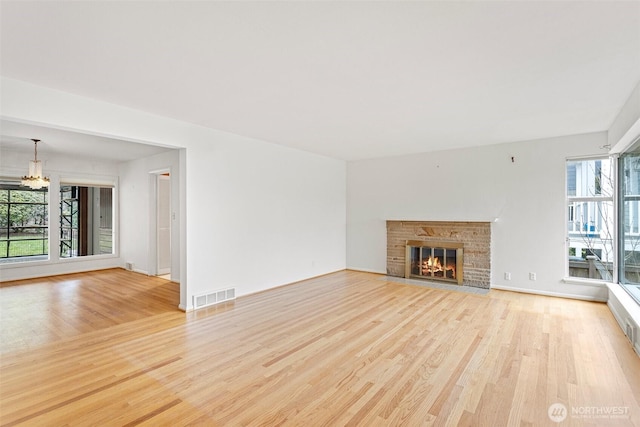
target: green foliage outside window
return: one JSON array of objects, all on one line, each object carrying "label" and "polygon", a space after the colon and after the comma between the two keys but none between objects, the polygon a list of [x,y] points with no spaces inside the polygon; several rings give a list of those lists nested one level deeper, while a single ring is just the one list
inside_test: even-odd
[{"label": "green foliage outside window", "polygon": [[33,190],[15,185],[9,185],[3,184],[0,188],[0,258],[7,258],[23,256],[44,255],[48,254],[48,212],[47,191]]}]

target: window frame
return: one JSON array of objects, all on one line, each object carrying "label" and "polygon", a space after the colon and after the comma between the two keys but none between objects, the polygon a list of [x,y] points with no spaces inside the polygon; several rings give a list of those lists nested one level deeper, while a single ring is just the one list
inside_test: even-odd
[{"label": "window frame", "polygon": [[[618,246],[617,250],[620,255],[620,261],[617,267],[618,277],[617,284],[624,289],[637,304],[640,305],[640,296],[630,288],[635,287],[640,285],[640,281],[634,282],[627,279],[626,262],[627,254],[626,239],[627,211],[625,208],[625,201],[640,202],[640,189],[638,194],[631,194],[627,195],[626,187],[627,183],[626,168],[624,164],[626,158],[633,156],[640,159],[640,154],[638,148],[628,150],[618,156],[618,172],[617,176],[618,180],[617,186],[618,192],[618,209],[619,213],[618,218]],[[636,225],[636,235],[640,236],[640,220]],[[636,207],[636,220],[640,212],[640,203]]]},{"label": "window frame", "polygon": [[[21,185],[19,180],[15,178],[2,178],[0,185],[0,190],[7,190],[7,202],[0,200],[0,205],[6,205],[7,209],[7,223],[6,227],[7,237],[5,238],[0,237],[0,242],[6,242],[6,249],[4,254],[0,254],[0,263],[3,265],[15,263],[46,261],[50,259],[51,228],[50,209],[50,193],[48,188],[34,189]],[[16,239],[11,239],[10,224],[11,206],[18,205],[43,206],[45,209],[44,217],[45,216],[46,225],[30,225],[21,227],[27,229],[38,229],[42,230],[39,238]],[[10,256],[11,246],[11,242],[16,242],[19,241],[42,241],[43,253],[28,255],[16,255]],[[42,193],[44,201],[40,202],[12,202],[11,197],[11,191]]]},{"label": "window frame", "polygon": [[[66,173],[58,176],[56,188],[56,199],[51,198],[52,204],[55,204],[57,219],[56,227],[59,227],[61,221],[60,214],[60,191],[62,187],[67,186],[92,187],[101,188],[109,188],[113,191],[111,193],[112,245],[112,252],[103,254],[102,253],[79,256],[65,257],[60,256],[60,240],[56,241],[56,255],[58,262],[65,263],[69,263],[86,261],[104,258],[119,257],[119,179],[117,176],[101,175],[95,175],[79,173],[77,174]],[[59,238],[60,228],[57,228],[58,236]]]},{"label": "window frame", "polygon": [[[67,180],[61,180],[58,193],[60,196],[58,208],[60,213],[58,223],[59,237],[59,251],[58,256],[62,260],[115,255],[116,251],[115,243],[116,239],[116,216],[115,205],[116,185],[99,184],[91,183],[68,183]],[[101,207],[94,204],[95,200],[93,195],[97,192],[101,195],[105,189],[110,189],[108,211],[108,218],[110,222],[110,227],[102,227],[102,214]],[[102,237],[101,230],[110,230],[109,243],[111,252],[102,253]],[[73,207],[70,215],[63,215],[65,200],[68,207]],[[89,218],[84,224],[80,218],[83,212],[90,213]],[[69,242],[66,246],[68,250],[67,255],[63,254],[64,242]],[[71,198],[63,199],[63,193],[71,192]],[[89,192],[85,194],[84,202],[80,194],[82,189]],[[70,219],[69,225],[64,224],[65,218]],[[96,241],[99,245],[96,253]],[[101,204],[103,198],[98,196]],[[65,234],[64,230],[70,232]]]},{"label": "window frame", "polygon": [[[67,173],[61,174],[52,171],[49,175],[50,179],[50,185],[47,190],[48,214],[48,256],[31,259],[27,257],[22,258],[0,259],[0,269],[12,269],[33,268],[41,266],[57,264],[93,263],[110,258],[116,258],[120,257],[119,238],[119,218],[120,214],[119,207],[119,177],[115,175],[105,175],[86,173]],[[111,253],[101,253],[77,257],[63,258],[59,257],[60,237],[60,185],[61,181],[66,185],[72,185],[98,187],[107,187],[112,189],[111,211],[112,227],[111,235],[112,239],[111,245],[112,249]],[[17,169],[7,168],[0,179],[6,181],[19,184],[21,171]]]},{"label": "window frame", "polygon": [[[565,281],[591,284],[616,283],[618,275],[618,204],[617,200],[618,188],[617,157],[612,155],[599,155],[572,157],[566,158],[564,167],[565,179],[565,208]],[[571,243],[576,240],[571,235],[569,223],[575,221],[579,211],[578,204],[595,203],[608,203],[610,207],[609,215],[603,215],[601,210],[597,212],[600,229],[607,226],[609,237],[605,239],[598,237],[601,241],[610,240],[610,255],[604,263],[606,267],[609,277],[596,278],[575,276],[571,276],[571,263],[577,261],[569,254],[572,248]],[[573,163],[594,161],[594,172],[593,195],[579,195],[579,180],[577,176],[570,180],[569,173],[569,163]],[[604,160],[609,161],[611,195],[602,194],[602,164]],[[593,238],[588,233],[592,230],[590,225],[580,223],[580,227],[587,225],[585,238]],[[573,182],[575,195],[570,195],[569,182]],[[596,177],[596,172],[600,173],[600,178]],[[578,168],[574,167],[576,174]],[[594,231],[599,229],[594,226]],[[578,256],[577,252],[574,257]]]}]

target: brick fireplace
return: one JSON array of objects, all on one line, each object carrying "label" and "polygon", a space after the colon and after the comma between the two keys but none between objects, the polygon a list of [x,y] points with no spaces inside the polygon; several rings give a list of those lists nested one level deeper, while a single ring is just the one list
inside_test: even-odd
[{"label": "brick fireplace", "polygon": [[[442,280],[451,279],[451,266],[441,255],[439,261],[444,262],[444,273],[439,276],[427,268],[427,261],[431,265],[431,256],[441,254],[438,249],[430,249],[430,253],[426,248],[459,248],[458,255],[461,259],[455,268],[459,280],[454,281],[461,285],[489,289],[491,277],[491,222],[410,221],[387,221],[387,274],[391,276],[413,278],[423,278],[427,280]],[[421,253],[420,263],[425,263],[416,269],[416,261],[407,258],[407,254]],[[422,247],[421,251],[414,249]]]}]

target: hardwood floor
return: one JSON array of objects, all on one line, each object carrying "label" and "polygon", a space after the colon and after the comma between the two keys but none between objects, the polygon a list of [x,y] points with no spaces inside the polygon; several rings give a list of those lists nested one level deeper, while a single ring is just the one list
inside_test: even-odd
[{"label": "hardwood floor", "polygon": [[[378,275],[345,271],[240,298],[232,302],[186,314],[177,311],[177,288],[121,269],[1,286],[3,346],[0,368],[0,425],[182,425],[419,426],[423,425],[480,426],[640,426],[640,363],[605,304],[497,291],[482,296],[387,282]],[[554,423],[547,413],[553,403],[564,404],[566,420]],[[17,309],[25,299],[41,302],[32,311],[27,304]],[[37,338],[24,341],[14,337],[32,331]],[[16,333],[4,331],[6,319]],[[102,298],[114,298],[116,307]]]},{"label": "hardwood floor", "polygon": [[129,272],[121,269],[47,277],[45,278],[0,283],[0,353],[25,349],[35,349],[40,345],[64,338],[71,337],[139,319],[167,312],[179,313],[179,285],[162,279]]}]

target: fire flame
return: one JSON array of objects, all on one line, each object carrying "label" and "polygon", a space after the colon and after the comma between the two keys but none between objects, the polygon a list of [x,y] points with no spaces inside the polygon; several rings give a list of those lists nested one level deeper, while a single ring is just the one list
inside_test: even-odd
[{"label": "fire flame", "polygon": [[455,271],[455,264],[450,264],[445,267],[443,266],[438,257],[430,257],[426,260],[423,260],[421,267],[421,275],[428,275],[439,272],[451,271],[453,279],[456,276]]}]

